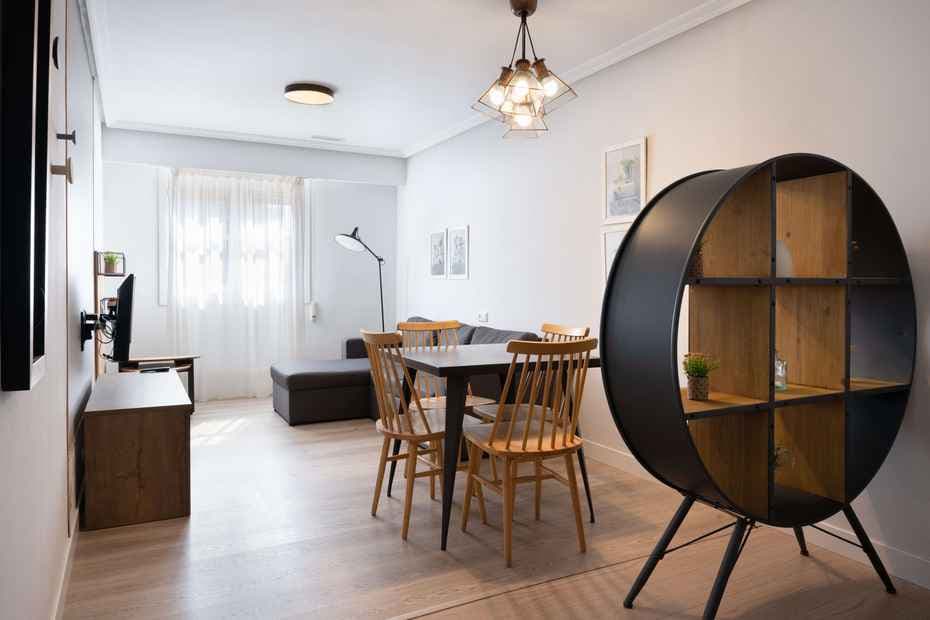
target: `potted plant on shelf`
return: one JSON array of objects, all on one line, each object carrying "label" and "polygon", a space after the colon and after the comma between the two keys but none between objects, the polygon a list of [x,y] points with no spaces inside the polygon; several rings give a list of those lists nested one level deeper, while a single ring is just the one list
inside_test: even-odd
[{"label": "potted plant on shelf", "polygon": [[118,273],[118,267],[120,259],[120,254],[113,252],[105,252],[103,255],[104,269],[104,273],[109,274],[113,274]]},{"label": "potted plant on shelf", "polygon": [[682,363],[683,369],[688,378],[688,400],[703,401],[708,400],[710,391],[709,376],[711,372],[719,367],[719,362],[713,357],[707,354],[690,352],[685,355]]}]

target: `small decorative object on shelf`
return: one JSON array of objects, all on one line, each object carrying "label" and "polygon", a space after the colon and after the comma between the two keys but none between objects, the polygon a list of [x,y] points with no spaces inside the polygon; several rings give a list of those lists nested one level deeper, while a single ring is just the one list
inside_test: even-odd
[{"label": "small decorative object on shelf", "polygon": [[682,364],[683,369],[688,378],[688,399],[698,401],[707,401],[709,397],[709,373],[719,368],[719,362],[714,358],[708,355],[701,353],[689,353],[684,356]]},{"label": "small decorative object on shelf", "polygon": [[774,376],[774,385],[775,389],[781,391],[787,389],[787,381],[788,363],[780,354],[776,349],[775,355]]},{"label": "small decorative object on shelf", "polygon": [[776,241],[775,249],[776,259],[776,277],[794,277],[794,272],[793,261],[790,249],[784,240],[780,239]]},{"label": "small decorative object on shelf", "polygon": [[791,451],[789,448],[782,446],[775,446],[773,453],[774,456],[773,461],[773,469],[779,469],[793,464],[793,456]]},{"label": "small decorative object on shelf", "polygon": [[121,252],[107,251],[99,251],[95,253],[95,264],[96,274],[104,276],[124,276],[126,271],[125,266],[125,254]]}]

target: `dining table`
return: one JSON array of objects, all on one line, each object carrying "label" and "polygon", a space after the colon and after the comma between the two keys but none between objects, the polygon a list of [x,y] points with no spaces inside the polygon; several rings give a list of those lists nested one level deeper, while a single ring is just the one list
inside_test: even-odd
[{"label": "dining table", "polygon": [[[471,377],[483,375],[498,375],[502,387],[513,359],[513,354],[507,352],[507,343],[492,344],[460,345],[440,350],[409,351],[404,353],[404,358],[413,382],[418,371],[445,379],[446,386],[445,430],[443,461],[441,550],[446,550],[454,489],[465,410],[467,387]],[[600,359],[596,348],[589,358],[589,368],[600,367]],[[405,393],[409,394],[410,386],[405,384]]]}]

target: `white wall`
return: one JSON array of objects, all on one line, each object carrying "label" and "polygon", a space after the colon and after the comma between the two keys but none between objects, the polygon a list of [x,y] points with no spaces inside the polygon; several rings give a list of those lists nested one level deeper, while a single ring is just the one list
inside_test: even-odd
[{"label": "white wall", "polygon": [[400,158],[238,141],[106,128],[103,135],[104,160],[130,162],[168,166],[268,174],[391,185],[403,184],[405,178],[406,162]]},{"label": "white wall", "polygon": [[[358,336],[358,328],[380,329],[380,311],[378,297],[378,274],[375,260],[370,255],[348,252],[332,240],[335,235],[359,226],[363,240],[384,257],[386,323],[394,323],[396,246],[396,189],[390,186],[315,180],[309,181],[312,216],[312,294],[319,306],[318,320],[309,326],[306,357],[325,359],[342,357],[344,339]],[[132,354],[136,356],[171,354],[171,339],[166,337],[168,326],[168,308],[157,304],[157,166],[108,161],[104,169],[103,248],[127,252],[127,268],[137,276],[134,301]]]},{"label": "white wall", "polygon": [[[489,123],[410,158],[399,204],[398,316],[414,314],[474,322],[478,311],[489,311],[492,325],[535,330],[543,320],[597,327],[603,286],[600,249],[601,165],[603,148],[642,135],[648,135],[649,197],[674,180],[695,171],[751,164],[782,152],[807,151],[833,156],[859,172],[883,197],[902,234],[913,272],[922,334],[910,407],[895,447],[876,479],[854,505],[893,573],[930,587],[930,542],[925,521],[930,511],[930,492],[925,472],[930,471],[930,436],[927,327],[930,322],[930,220],[926,213],[926,154],[930,148],[930,79],[926,65],[930,52],[930,5],[924,2],[757,0],[576,84],[579,99],[550,117],[551,134],[538,141],[504,141],[500,125]],[[433,280],[427,277],[427,232],[461,224],[471,225],[471,280]],[[591,454],[617,464],[631,463],[610,417],[596,373],[585,424]],[[816,534],[813,539],[865,563],[860,551]],[[849,530],[842,517],[830,521],[837,530]]]},{"label": "white wall", "polygon": [[363,241],[385,260],[383,268],[384,288],[385,326],[395,325],[396,296],[395,292],[397,257],[397,195],[394,187],[320,181],[312,181],[311,189],[313,250],[313,284],[314,298],[319,304],[319,317],[312,330],[310,356],[324,359],[343,358],[345,338],[359,338],[359,329],[381,330],[377,262],[369,253],[350,252],[333,241],[335,234],[351,232],[356,225]]}]

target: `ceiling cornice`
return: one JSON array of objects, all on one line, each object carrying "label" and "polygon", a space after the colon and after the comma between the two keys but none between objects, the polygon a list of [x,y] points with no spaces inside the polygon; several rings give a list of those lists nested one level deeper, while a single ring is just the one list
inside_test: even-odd
[{"label": "ceiling cornice", "polygon": [[[561,77],[567,82],[575,83],[706,22],[750,2],[752,0],[708,0],[708,1],[634,38],[563,73]],[[491,120],[477,112],[462,121],[404,149],[403,157],[409,157]]]},{"label": "ceiling cornice", "polygon": [[207,138],[230,140],[248,142],[343,152],[386,157],[402,158],[403,154],[399,151],[375,148],[337,142],[288,138],[255,134],[152,124],[129,122],[110,122],[106,125],[111,128]]}]

